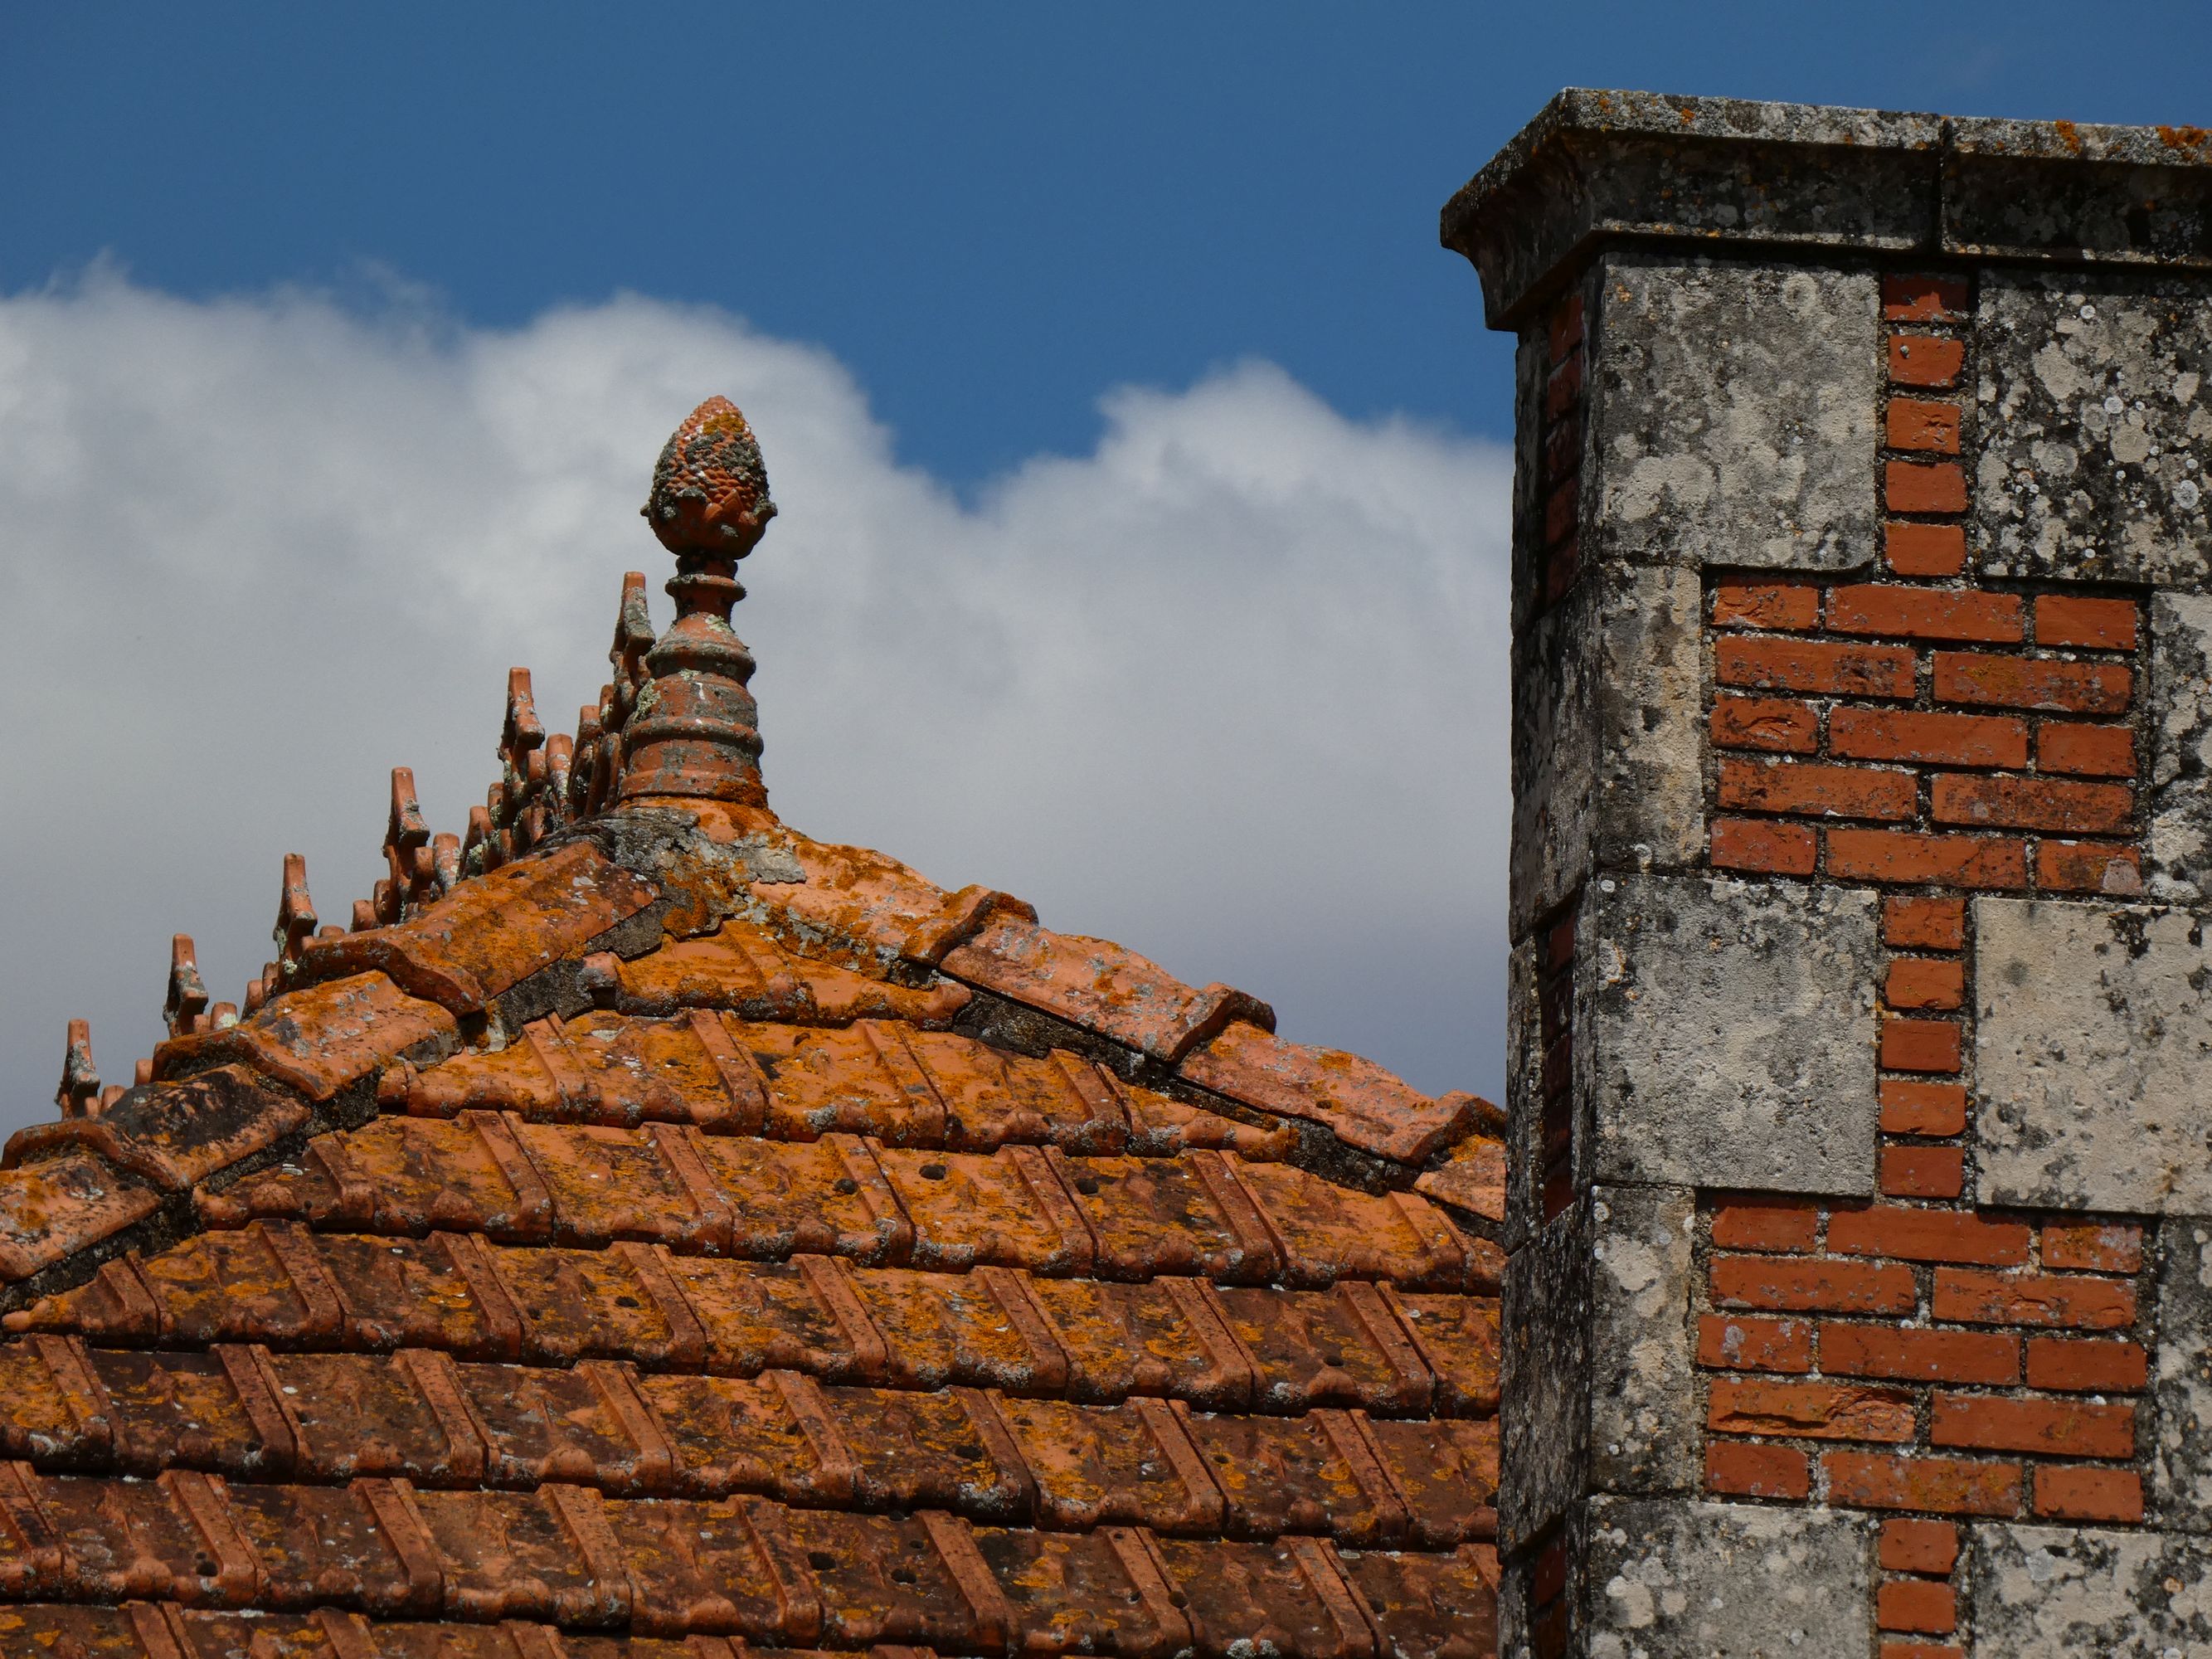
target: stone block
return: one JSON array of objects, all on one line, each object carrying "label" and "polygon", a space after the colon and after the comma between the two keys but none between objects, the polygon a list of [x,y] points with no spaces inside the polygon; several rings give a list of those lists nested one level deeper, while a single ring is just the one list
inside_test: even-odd
[{"label": "stone block", "polygon": [[1978,1191],[1984,1202],[2120,1213],[2212,1213],[2212,951],[2202,917],[2161,908],[2054,900],[1982,897],[1974,901],[1975,1071],[1981,1104],[1976,1121]]},{"label": "stone block", "polygon": [[1512,931],[1518,936],[1576,892],[1594,869],[1682,868],[1699,857],[1703,842],[1700,586],[1694,571],[1617,567],[1589,570],[1559,606],[1531,625],[1516,642],[1511,758],[1515,803],[1510,881]]},{"label": "stone block", "polygon": [[1867,889],[1741,882],[1714,878],[1640,875],[1601,878],[1584,896],[1577,971],[1575,1086],[1589,1099],[1593,1178],[1602,1182],[1731,1188],[1856,1195],[1874,1191],[1876,1131],[1875,986],[1878,980],[1877,895]]},{"label": "stone block", "polygon": [[2151,603],[2149,653],[2145,700],[2150,755],[2146,892],[2163,902],[2212,906],[2212,594],[2159,593]]},{"label": "stone block", "polygon": [[2158,1532],[2060,1528],[1982,1522],[1969,1530],[1968,1595],[1978,1652],[2005,1655],[2006,1659],[2083,1659],[2083,1656],[2199,1656],[2212,1652],[2212,1547],[2204,1539]]},{"label": "stone block", "polygon": [[2200,459],[2212,434],[2212,282],[2200,276],[1985,271],[1974,332],[1981,445],[1975,493],[1990,574],[2037,579],[2135,582],[2201,590],[2212,573],[2212,486]]},{"label": "stone block", "polygon": [[1577,1205],[1549,1222],[1508,1261],[1501,1285],[1500,1475],[1498,1496],[1500,1553],[1516,1553],[1567,1510],[1586,1489],[1590,1402],[1588,1376],[1591,1256],[1583,1206]]},{"label": "stone block", "polygon": [[1540,931],[1523,938],[1510,950],[1508,969],[1507,1020],[1506,1132],[1507,1159],[1506,1214],[1499,1241],[1509,1254],[1518,1251],[1540,1224],[1540,1170],[1542,1164],[1544,1046],[1539,998],[1540,960],[1545,940]]},{"label": "stone block", "polygon": [[1589,1376],[1589,1480],[1592,1490],[1611,1493],[1655,1494],[1694,1491],[1700,1475],[1699,1425],[1693,1386],[1689,1312],[1694,1196],[1687,1188],[1598,1188],[1590,1197]]},{"label": "stone block", "polygon": [[1871,563],[1876,543],[1876,430],[1884,356],[1876,279],[1870,271],[1615,256],[1606,259],[1589,378],[1589,477],[1584,479],[1584,555],[1677,563],[1832,572]]},{"label": "stone block", "polygon": [[2160,1229],[2160,1259],[2156,1287],[2156,1327],[2159,1335],[2151,1382],[2154,1409],[2149,1509],[2158,1523],[2174,1531],[2212,1533],[2212,1218],[2170,1218]]},{"label": "stone block", "polygon": [[1872,1517],[1824,1509],[1800,1510],[1676,1500],[1600,1498],[1592,1503],[1583,1602],[1589,1659],[1867,1659],[1875,1522]]}]

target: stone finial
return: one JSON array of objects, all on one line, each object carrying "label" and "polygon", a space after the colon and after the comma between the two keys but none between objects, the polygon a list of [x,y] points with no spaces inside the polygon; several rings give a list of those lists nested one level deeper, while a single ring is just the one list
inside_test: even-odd
[{"label": "stone finial", "polygon": [[68,1021],[64,1064],[55,1101],[64,1118],[82,1118],[98,1115],[102,1087],[92,1056],[88,1021],[79,1018]]},{"label": "stone finial", "polygon": [[754,547],[775,512],[757,440],[741,412],[726,398],[714,396],[700,404],[671,436],[658,459],[647,502],[642,511],[665,547],[679,556],[696,554],[731,560],[744,558]]},{"label": "stone finial", "polygon": [[[756,705],[746,686],[756,665],[728,621],[731,609],[745,592],[736,578],[737,562],[751,551],[775,512],[757,445],[741,413],[726,399],[715,397],[699,405],[672,436],[659,459],[644,514],[661,543],[677,556],[678,573],[665,586],[678,608],[672,627],[643,656],[646,679],[620,726],[623,801],[650,797],[702,798],[764,805]],[[626,582],[618,654],[632,630],[631,591]],[[617,661],[618,678],[628,663]]]}]

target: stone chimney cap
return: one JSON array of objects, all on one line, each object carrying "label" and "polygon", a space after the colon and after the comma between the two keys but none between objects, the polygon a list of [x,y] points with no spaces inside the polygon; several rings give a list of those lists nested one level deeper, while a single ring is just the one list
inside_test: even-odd
[{"label": "stone chimney cap", "polygon": [[1790,247],[2085,264],[2137,264],[2212,269],[2212,131],[2191,126],[2130,127],[1979,118],[1619,91],[1564,90],[1443,207],[1441,240],[1478,266],[1490,326],[1513,329],[1599,241],[1672,242],[1712,252]]}]

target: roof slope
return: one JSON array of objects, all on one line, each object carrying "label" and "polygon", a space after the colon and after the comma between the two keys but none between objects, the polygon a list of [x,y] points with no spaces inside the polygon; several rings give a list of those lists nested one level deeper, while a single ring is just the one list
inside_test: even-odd
[{"label": "roof slope", "polygon": [[302,872],[289,863],[274,963],[238,1019],[208,1009],[185,945],[172,977],[172,1036],[128,1091],[100,1090],[75,1030],[62,1119],[15,1136],[0,1172],[0,1649],[166,1659],[586,1659],[891,1646],[956,1654],[1484,1656],[1492,1648],[1500,1147],[1473,1096],[1428,1099],[1367,1062],[1278,1039],[1265,1005],[1221,985],[1194,989],[1118,945],[1052,933],[1005,894],[939,889],[881,854],[810,842],[766,810],[741,674],[699,667],[736,558],[680,554],[678,625],[656,644],[629,578],[608,690],[573,739],[544,740],[521,675],[511,684],[502,779],[464,841],[428,836],[400,774],[386,846],[393,873],[348,930],[317,927]]}]

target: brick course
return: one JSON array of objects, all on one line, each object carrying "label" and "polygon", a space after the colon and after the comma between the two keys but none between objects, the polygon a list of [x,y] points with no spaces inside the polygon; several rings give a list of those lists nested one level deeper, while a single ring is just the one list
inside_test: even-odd
[{"label": "brick course", "polygon": [[1883,413],[1884,577],[1822,582],[1714,580],[1709,611],[1711,863],[1722,869],[1884,887],[1878,1052],[1881,1201],[1844,1205],[1741,1194],[1711,1196],[1705,1209],[1708,1256],[1698,1333],[1709,1494],[1906,1512],[1884,1526],[1874,1613],[1885,1659],[1960,1654],[1957,1516],[2135,1524],[2144,1516],[2136,1407],[2149,1374],[2136,1279],[2146,1260],[2139,1224],[1990,1212],[1976,1207],[1965,1140],[1974,1109],[1967,894],[1994,890],[2132,895],[2140,887],[2137,704],[2143,622],[2137,599],[1974,581],[1966,523],[1975,427],[1961,319],[1971,302],[1961,279],[1903,274],[1884,279],[1893,395]]}]

